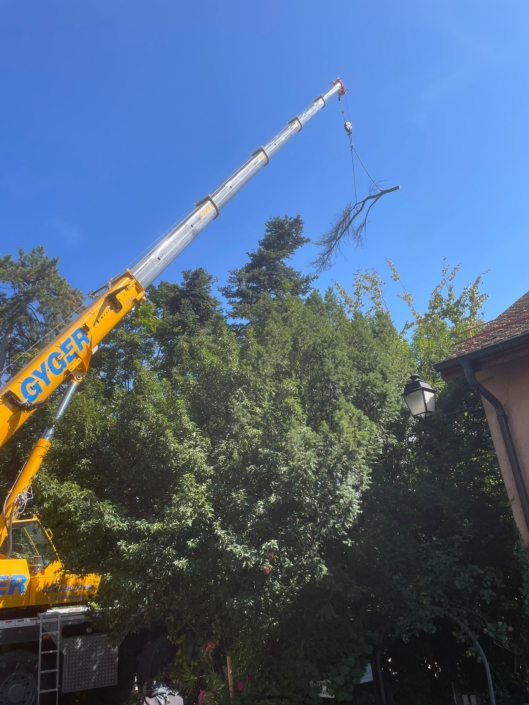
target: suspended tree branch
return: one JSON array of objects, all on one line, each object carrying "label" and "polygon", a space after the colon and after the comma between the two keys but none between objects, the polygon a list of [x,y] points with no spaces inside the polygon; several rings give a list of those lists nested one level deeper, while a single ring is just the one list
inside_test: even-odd
[{"label": "suspended tree branch", "polygon": [[319,256],[311,263],[319,273],[326,270],[331,266],[337,253],[341,252],[346,241],[353,241],[357,247],[364,244],[369,213],[382,196],[400,189],[400,185],[388,189],[378,190],[357,203],[350,204],[339,214],[329,230],[315,243],[320,249]]}]

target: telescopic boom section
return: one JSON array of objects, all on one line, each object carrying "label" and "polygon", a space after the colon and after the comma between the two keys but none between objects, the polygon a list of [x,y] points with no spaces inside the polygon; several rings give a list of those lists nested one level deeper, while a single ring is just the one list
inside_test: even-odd
[{"label": "telescopic boom section", "polygon": [[195,204],[197,208],[171,232],[145,257],[132,269],[132,273],[143,287],[149,286],[156,278],[195,237],[213,220],[217,217],[222,209],[269,161],[315,114],[325,106],[326,102],[336,94],[344,95],[345,89],[341,81],[337,79],[330,90],[324,95],[319,96],[308,108],[290,121],[287,126],[265,145],[254,152],[248,161],[213,193]]},{"label": "telescopic boom section", "polygon": [[334,95],[342,96],[346,90],[340,79],[335,79],[329,91],[315,99],[309,107],[294,118],[269,142],[255,151],[247,162],[215,191],[196,203],[195,209],[166,236],[136,265],[111,281],[98,298],[79,315],[44,349],[0,390],[0,447],[22,425],[38,406],[45,402],[57,387],[66,380],[80,381],[88,369],[93,350],[130,310],[145,298],[145,290],[201,231],[220,214],[221,210],[270,160]]}]

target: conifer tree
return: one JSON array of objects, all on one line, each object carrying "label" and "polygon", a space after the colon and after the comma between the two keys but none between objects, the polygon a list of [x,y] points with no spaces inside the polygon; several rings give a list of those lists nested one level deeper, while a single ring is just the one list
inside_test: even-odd
[{"label": "conifer tree", "polygon": [[252,306],[257,302],[262,294],[266,293],[275,298],[282,293],[289,293],[295,296],[303,296],[307,294],[315,277],[310,275],[304,275],[286,264],[286,260],[291,259],[298,249],[310,240],[303,235],[303,221],[299,215],[293,217],[275,217],[265,222],[265,235],[259,242],[257,251],[248,253],[249,260],[242,268],[231,270],[227,285],[219,289],[232,306],[231,318],[247,318]]},{"label": "conifer tree", "polygon": [[10,255],[0,256],[0,343],[0,382],[5,375],[7,370],[16,359],[23,360],[22,353],[35,345],[82,304],[83,298],[80,291],[71,287],[58,271],[58,258],[48,258],[43,246],[39,246],[26,253],[21,247],[17,261]]},{"label": "conifer tree", "polygon": [[203,330],[221,318],[219,310],[220,302],[212,294],[212,285],[215,280],[203,267],[192,270],[183,270],[182,275],[182,284],[162,281],[158,287],[152,287],[150,294],[150,299],[154,304],[160,316],[165,318],[172,328],[185,332],[199,328]]}]

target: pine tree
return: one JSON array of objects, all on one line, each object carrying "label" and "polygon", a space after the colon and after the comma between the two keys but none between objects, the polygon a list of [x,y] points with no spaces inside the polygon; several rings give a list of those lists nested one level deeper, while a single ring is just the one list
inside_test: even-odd
[{"label": "pine tree", "polygon": [[203,329],[209,327],[212,323],[221,319],[219,308],[220,302],[212,294],[211,289],[215,279],[203,267],[192,270],[183,270],[182,275],[182,283],[161,282],[157,288],[153,287],[150,292],[150,299],[154,304],[160,316],[164,317],[173,330],[179,329],[182,333],[199,328]]},{"label": "pine tree", "polygon": [[43,246],[37,246],[27,253],[21,248],[17,262],[11,255],[0,256],[0,282],[4,291],[0,291],[0,382],[12,365],[27,350],[38,342],[82,305],[83,297],[80,291],[71,287],[65,279],[59,274],[57,265],[60,258],[48,259]]},{"label": "pine tree", "polygon": [[265,292],[275,299],[282,293],[289,293],[295,296],[302,296],[308,293],[315,276],[303,275],[284,262],[290,259],[299,248],[310,241],[303,234],[303,221],[299,215],[294,217],[274,217],[265,223],[265,235],[259,242],[257,251],[247,253],[250,259],[242,268],[231,270],[227,285],[219,289],[232,306],[231,318],[248,318],[251,308],[259,299]]}]

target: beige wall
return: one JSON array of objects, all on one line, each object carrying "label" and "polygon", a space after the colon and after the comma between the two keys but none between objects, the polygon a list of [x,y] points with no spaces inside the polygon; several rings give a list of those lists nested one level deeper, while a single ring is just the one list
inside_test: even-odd
[{"label": "beige wall", "polygon": [[[529,489],[529,356],[507,362],[476,373],[476,378],[501,401],[509,418],[510,428],[524,478]],[[529,542],[529,532],[526,526],[511,469],[494,407],[488,402],[482,399],[493,441],[516,523],[524,541]]]}]

